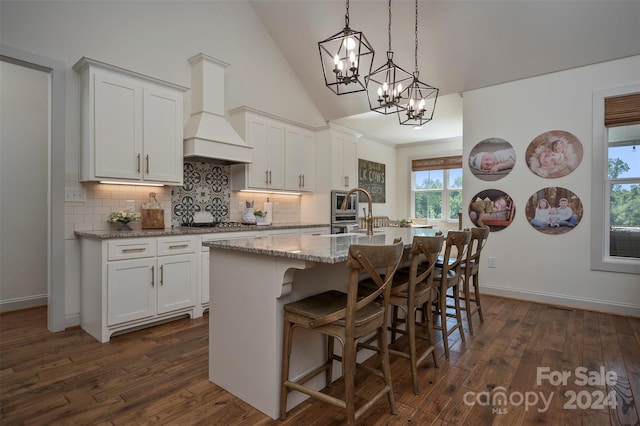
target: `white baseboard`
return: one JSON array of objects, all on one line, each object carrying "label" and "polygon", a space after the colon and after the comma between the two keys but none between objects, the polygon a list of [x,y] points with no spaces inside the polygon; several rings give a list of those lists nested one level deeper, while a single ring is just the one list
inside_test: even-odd
[{"label": "white baseboard", "polygon": [[65,328],[75,327],[76,326],[80,326],[80,314],[78,313],[77,313],[69,315],[68,313],[65,317]]},{"label": "white baseboard", "polygon": [[640,306],[631,304],[621,303],[614,303],[606,301],[569,296],[550,293],[546,293],[528,290],[523,290],[497,286],[493,285],[481,284],[481,292],[483,293],[510,298],[574,308],[626,316],[636,317],[640,317]]},{"label": "white baseboard", "polygon": [[48,297],[45,293],[44,295],[36,295],[25,297],[16,298],[5,300],[0,301],[0,313],[24,309],[40,306],[46,306],[48,303]]}]

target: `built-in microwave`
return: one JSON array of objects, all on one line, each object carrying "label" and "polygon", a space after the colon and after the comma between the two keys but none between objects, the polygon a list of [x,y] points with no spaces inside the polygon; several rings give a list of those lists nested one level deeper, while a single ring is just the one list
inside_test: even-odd
[{"label": "built-in microwave", "polygon": [[[358,194],[356,193],[352,194],[347,198],[347,191],[339,191],[335,190],[331,192],[331,219],[332,233],[342,233],[346,232],[347,227],[357,226],[358,222]],[[342,206],[346,198],[347,200],[346,205],[344,210]]]}]

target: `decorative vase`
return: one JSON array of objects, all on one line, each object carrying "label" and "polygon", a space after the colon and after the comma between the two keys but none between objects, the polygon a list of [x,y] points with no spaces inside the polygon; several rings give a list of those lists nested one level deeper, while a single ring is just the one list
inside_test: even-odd
[{"label": "decorative vase", "polygon": [[121,221],[117,222],[121,224],[121,226],[116,230],[119,231],[132,231],[132,228],[127,224],[130,222]]},{"label": "decorative vase", "polygon": [[246,209],[243,214],[243,222],[249,224],[255,224],[256,222],[256,217],[253,212],[253,210],[247,209]]}]

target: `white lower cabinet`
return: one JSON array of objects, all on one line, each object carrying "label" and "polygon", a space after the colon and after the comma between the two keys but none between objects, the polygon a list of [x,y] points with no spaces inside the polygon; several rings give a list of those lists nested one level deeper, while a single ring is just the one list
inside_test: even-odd
[{"label": "white lower cabinet", "polygon": [[127,260],[107,263],[107,325],[112,326],[131,321],[154,317],[157,311],[156,304],[156,292],[154,284],[156,257],[147,259]]},{"label": "white lower cabinet", "polygon": [[113,333],[119,332],[179,316],[188,315],[192,318],[202,316],[200,300],[200,253],[199,238],[192,236],[141,238],[102,240],[83,238],[81,242],[81,327],[101,342],[107,342]]}]

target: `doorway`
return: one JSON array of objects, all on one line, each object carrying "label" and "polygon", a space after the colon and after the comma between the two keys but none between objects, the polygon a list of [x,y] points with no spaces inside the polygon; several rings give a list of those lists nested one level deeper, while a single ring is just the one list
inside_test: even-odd
[{"label": "doorway", "polygon": [[0,52],[0,112],[1,116],[0,157],[0,307],[7,310],[32,306],[46,302],[48,306],[47,328],[52,332],[65,329],[64,192],[64,154],[65,66],[59,62],[2,45]]}]

